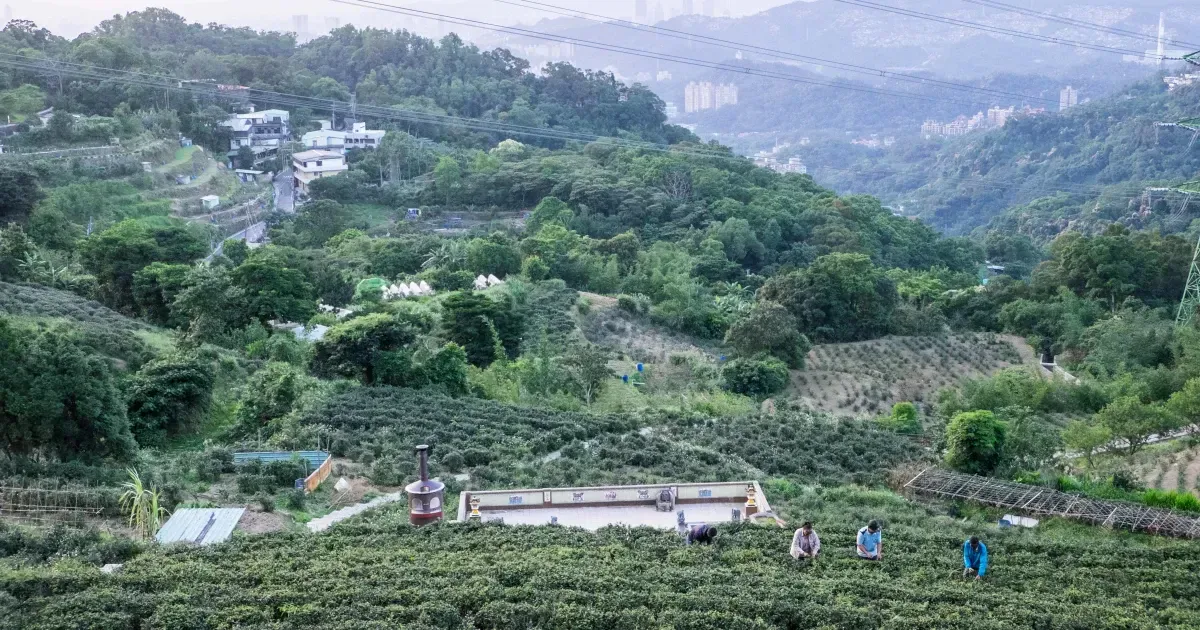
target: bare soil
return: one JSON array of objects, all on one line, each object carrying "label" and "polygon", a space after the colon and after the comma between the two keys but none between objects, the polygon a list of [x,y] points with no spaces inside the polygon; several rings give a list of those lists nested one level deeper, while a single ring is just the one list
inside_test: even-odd
[{"label": "bare soil", "polygon": [[237,530],[252,534],[272,533],[287,530],[293,519],[287,514],[276,512],[264,512],[248,508],[237,524]]}]

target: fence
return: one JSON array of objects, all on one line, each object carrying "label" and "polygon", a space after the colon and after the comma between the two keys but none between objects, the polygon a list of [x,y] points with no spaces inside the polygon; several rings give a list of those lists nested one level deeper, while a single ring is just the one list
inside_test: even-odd
[{"label": "fence", "polygon": [[102,516],[107,508],[115,506],[115,497],[108,493],[87,489],[53,487],[45,486],[0,486],[0,518],[25,522],[36,525],[47,525],[57,523],[79,523],[88,518],[96,518]]},{"label": "fence", "polygon": [[1108,527],[1121,528],[1148,533],[1190,538],[1200,537],[1200,517],[1180,514],[1170,510],[1117,501],[1097,500],[1044,487],[1023,484],[952,472],[937,468],[928,468],[918,474],[903,486],[920,494],[949,499],[968,500],[1019,512],[1068,518]]},{"label": "fence", "polygon": [[274,461],[287,461],[297,457],[306,463],[309,473],[305,478],[296,480],[296,489],[304,488],[308,493],[314,491],[332,472],[332,458],[330,453],[323,451],[310,451],[288,452],[242,452],[234,453],[234,462],[236,466],[252,460],[256,460],[266,463]]},{"label": "fence", "polygon": [[305,478],[303,482],[306,492],[312,492],[331,474],[332,468],[332,457],[328,456],[325,460],[315,471]]}]

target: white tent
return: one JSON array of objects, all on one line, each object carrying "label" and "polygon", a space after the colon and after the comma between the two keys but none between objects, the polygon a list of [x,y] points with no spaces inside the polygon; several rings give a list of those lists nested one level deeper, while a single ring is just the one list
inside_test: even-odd
[{"label": "white tent", "polygon": [[474,280],[474,289],[479,290],[485,289],[490,285],[487,277],[480,275]]},{"label": "white tent", "polygon": [[434,293],[430,286],[428,285],[426,281],[422,280],[420,283],[419,287],[423,295],[431,295]]},{"label": "white tent", "polygon": [[488,286],[495,286],[503,283],[504,282],[495,276],[496,275],[489,274],[486,279]]}]

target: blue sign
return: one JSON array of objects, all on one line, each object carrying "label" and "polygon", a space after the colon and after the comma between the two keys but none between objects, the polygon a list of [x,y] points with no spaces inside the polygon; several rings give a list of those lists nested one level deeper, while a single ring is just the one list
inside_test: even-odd
[{"label": "blue sign", "polygon": [[644,368],[643,364],[642,363],[638,363],[636,367],[637,371],[639,372],[643,372]]}]

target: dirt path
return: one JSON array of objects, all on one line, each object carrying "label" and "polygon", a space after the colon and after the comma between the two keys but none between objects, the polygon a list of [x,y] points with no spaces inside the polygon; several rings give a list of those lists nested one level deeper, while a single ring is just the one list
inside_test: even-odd
[{"label": "dirt path", "polygon": [[1161,480],[1160,489],[1167,491],[1173,491],[1178,489],[1178,482],[1179,464],[1175,463],[1170,466]]},{"label": "dirt path", "polygon": [[1185,472],[1185,486],[1184,490],[1188,490],[1198,494],[1200,493],[1197,489],[1197,480],[1200,475],[1200,456],[1196,456],[1191,462]]}]

